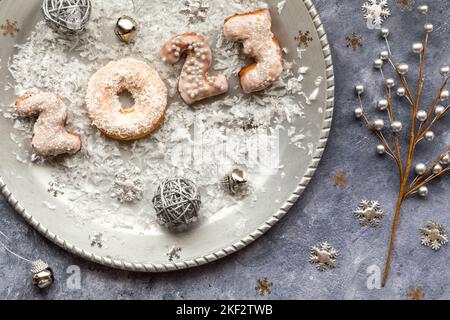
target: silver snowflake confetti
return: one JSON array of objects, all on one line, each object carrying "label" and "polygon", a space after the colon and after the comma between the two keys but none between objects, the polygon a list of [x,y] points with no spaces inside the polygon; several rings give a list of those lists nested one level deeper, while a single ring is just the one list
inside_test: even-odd
[{"label": "silver snowflake confetti", "polygon": [[184,6],[180,11],[180,13],[186,15],[188,18],[189,23],[194,23],[200,21],[205,21],[207,17],[207,15],[209,8],[209,4],[204,0],[185,0],[184,2]]},{"label": "silver snowflake confetti", "polygon": [[377,227],[380,223],[381,219],[384,217],[384,213],[381,209],[380,203],[377,201],[372,201],[362,200],[358,207],[354,212],[355,216],[357,216],[361,225],[366,226],[368,225],[372,227]]},{"label": "silver snowflake confetti", "polygon": [[144,187],[142,182],[139,178],[140,170],[136,169],[132,171],[123,171],[117,174],[116,175],[112,187],[112,192],[111,197],[116,198],[122,203],[128,203],[141,201],[143,198]]},{"label": "silver snowflake confetti", "polygon": [[255,288],[256,292],[260,295],[263,296],[270,295],[272,292],[273,284],[266,276],[265,278],[257,280],[257,285]]},{"label": "silver snowflake confetti", "polygon": [[56,197],[64,195],[64,192],[65,184],[59,181],[59,180],[49,181],[47,188],[47,192],[56,198]]},{"label": "silver snowflake confetti", "polygon": [[173,245],[169,247],[167,252],[164,254],[169,258],[167,259],[171,262],[177,259],[177,260],[181,258],[180,253],[182,250],[183,249],[174,245]]},{"label": "silver snowflake confetti", "polygon": [[444,245],[449,242],[446,233],[446,229],[444,225],[435,223],[434,221],[429,221],[425,227],[420,228],[421,238],[421,244],[430,248],[436,251],[440,249]]},{"label": "silver snowflake confetti", "polygon": [[368,29],[380,29],[382,24],[391,14],[389,9],[387,0],[370,0],[364,3],[361,8],[364,14],[364,18],[366,21]]},{"label": "silver snowflake confetti", "polygon": [[102,233],[96,233],[94,234],[89,236],[89,240],[91,241],[91,247],[95,247],[102,248],[105,240]]},{"label": "silver snowflake confetti", "polygon": [[327,242],[323,242],[317,246],[313,246],[310,251],[311,253],[309,260],[311,264],[315,264],[317,269],[322,272],[329,268],[335,268],[336,257],[338,256],[338,251]]}]

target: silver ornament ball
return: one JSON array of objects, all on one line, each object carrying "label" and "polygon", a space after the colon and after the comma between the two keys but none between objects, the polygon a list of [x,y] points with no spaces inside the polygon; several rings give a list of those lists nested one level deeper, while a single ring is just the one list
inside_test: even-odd
[{"label": "silver ornament ball", "polygon": [[386,150],[385,146],[380,144],[381,145],[378,145],[376,149],[378,154],[380,155],[384,155],[386,154]]},{"label": "silver ornament ball", "polygon": [[422,175],[426,172],[427,168],[425,164],[421,163],[420,163],[415,166],[415,173],[418,175]]},{"label": "silver ornament ball", "polygon": [[387,88],[391,88],[395,86],[395,80],[391,78],[389,78],[385,80],[385,84]]},{"label": "silver ornament ball", "polygon": [[135,38],[137,34],[138,30],[138,25],[136,21],[132,18],[128,16],[123,16],[118,19],[118,20],[115,27],[115,33],[118,38],[123,42],[128,43],[132,42]]},{"label": "silver ornament ball", "polygon": [[383,66],[383,60],[381,59],[378,59],[374,60],[374,61],[373,65],[375,69],[381,69]]},{"label": "silver ornament ball", "polygon": [[427,112],[423,110],[420,110],[417,112],[416,119],[421,122],[425,122],[427,120],[428,116]]},{"label": "silver ornament ball", "polygon": [[445,101],[449,99],[449,95],[450,95],[448,90],[443,90],[440,96],[440,100],[443,101]]},{"label": "silver ornament ball", "polygon": [[424,25],[424,30],[426,33],[430,33],[432,32],[434,28],[433,24],[429,23],[428,23]]},{"label": "silver ornament ball", "polygon": [[384,129],[385,128],[385,124],[384,120],[380,119],[375,119],[377,120],[373,121],[373,125],[372,123],[374,129],[378,131],[380,131]]},{"label": "silver ornament ball", "polygon": [[433,170],[433,174],[439,174],[441,171],[442,173],[443,167],[439,164],[438,164],[434,166]]},{"label": "silver ornament ball", "polygon": [[409,70],[409,66],[406,64],[400,64],[397,69],[398,69],[398,71],[401,75],[405,75]]},{"label": "silver ornament ball", "polygon": [[66,36],[72,36],[77,35],[84,31],[89,21],[91,12],[91,4],[90,0],[44,0],[42,4],[42,11],[47,24],[55,31]]},{"label": "silver ornament ball", "polygon": [[421,43],[414,43],[412,46],[412,51],[417,54],[421,53],[423,49],[423,44]]},{"label": "silver ornament ball", "polygon": [[397,133],[401,132],[401,131],[403,127],[402,123],[399,121],[395,121],[391,124],[391,128],[393,132]]},{"label": "silver ornament ball", "polygon": [[400,97],[404,97],[406,93],[406,91],[404,87],[401,87],[397,89],[397,95]]},{"label": "silver ornament ball", "polygon": [[440,74],[445,77],[449,76],[450,72],[450,68],[449,66],[445,66],[440,69]]},{"label": "silver ornament ball", "polygon": [[363,109],[359,107],[354,110],[354,115],[356,119],[360,119],[363,115]]},{"label": "silver ornament ball", "polygon": [[33,262],[31,267],[31,271],[33,275],[32,279],[33,283],[36,287],[40,289],[44,289],[48,287],[53,284],[54,280],[54,275],[52,269],[46,263],[41,260],[36,260],[38,261]]},{"label": "silver ornament ball", "polygon": [[377,104],[377,108],[381,111],[385,111],[388,107],[388,101],[385,99],[381,99],[383,100],[379,100]]},{"label": "silver ornament ball", "polygon": [[429,193],[429,191],[427,187],[426,186],[422,186],[418,191],[419,196],[423,197],[427,197]]},{"label": "silver ornament ball", "polygon": [[362,85],[356,85],[355,88],[355,90],[358,95],[362,95],[364,92],[364,86]]},{"label": "silver ornament ball", "polygon": [[160,224],[170,229],[184,228],[192,224],[198,220],[198,216],[201,204],[201,197],[199,192],[195,183],[188,179],[187,178],[169,178],[162,181],[157,188],[156,193],[152,201]]},{"label": "silver ornament ball", "polygon": [[424,134],[426,135],[424,136],[426,141],[431,142],[434,140],[435,136],[434,132],[430,131],[428,131]]}]

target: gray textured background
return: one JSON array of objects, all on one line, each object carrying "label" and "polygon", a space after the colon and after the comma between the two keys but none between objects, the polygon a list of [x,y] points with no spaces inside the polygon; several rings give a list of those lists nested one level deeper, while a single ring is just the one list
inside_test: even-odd
[{"label": "gray textured background", "polygon": [[[29,227],[4,200],[0,199],[0,229],[15,241],[14,247],[26,256],[38,256],[50,263],[56,274],[57,281],[49,290],[39,291],[33,288],[29,276],[29,266],[0,250],[0,299],[260,299],[406,299],[408,290],[417,286],[422,286],[426,299],[450,299],[448,263],[450,256],[450,245],[437,252],[420,245],[418,228],[433,219],[450,227],[449,177],[444,177],[431,186],[429,200],[411,199],[403,208],[390,279],[386,288],[379,290],[367,290],[367,268],[373,264],[383,268],[397,187],[397,174],[392,161],[374,155],[375,139],[352,118],[352,111],[357,103],[352,91],[355,83],[360,81],[366,84],[367,93],[364,98],[368,105],[373,106],[380,93],[380,76],[372,71],[372,60],[376,58],[382,46],[378,31],[366,29],[360,8],[364,0],[316,0],[315,4],[325,25],[333,52],[336,78],[336,99],[335,118],[328,146],[316,176],[301,199],[286,217],[266,235],[242,251],[212,264],[190,270],[166,274],[140,274],[112,270],[80,259],[58,248]],[[425,101],[432,99],[440,83],[439,67],[450,63],[448,34],[450,30],[448,22],[450,3],[446,0],[417,0],[415,4],[426,3],[432,8],[428,19],[436,26],[432,34],[427,68]],[[388,0],[392,15],[384,25],[391,29],[394,55],[413,66],[417,64],[417,56],[410,53],[411,43],[422,38],[422,26],[425,20],[415,10],[402,12],[397,4],[400,0]],[[308,263],[309,247],[326,239],[340,251],[336,269],[321,273]],[[378,229],[361,228],[352,213],[361,199],[379,200],[387,214]],[[438,137],[434,143],[419,145],[419,154],[424,156],[422,160],[432,160],[450,144],[449,116],[435,130]],[[65,282],[69,276],[66,272],[70,265],[78,265],[81,269],[81,290],[70,290]],[[256,280],[265,277],[269,278],[274,287],[270,295],[261,298],[255,291]],[[345,38],[355,32],[363,36],[363,47],[355,51],[347,47]],[[332,178],[338,171],[346,172],[348,183],[343,189],[334,186]],[[415,66],[409,77],[414,80]],[[402,105],[404,116],[408,106]]]}]

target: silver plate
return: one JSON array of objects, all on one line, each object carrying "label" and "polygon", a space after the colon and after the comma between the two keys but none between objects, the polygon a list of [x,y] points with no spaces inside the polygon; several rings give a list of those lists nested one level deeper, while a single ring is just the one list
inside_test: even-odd
[{"label": "silver plate", "polygon": [[[44,182],[49,173],[42,169],[20,164],[11,151],[18,147],[8,137],[13,129],[11,121],[0,117],[0,176],[0,190],[9,202],[29,224],[53,242],[68,251],[86,259],[111,267],[133,271],[156,272],[176,270],[202,265],[229,255],[243,248],[254,241],[266,232],[284,216],[301,195],[312,178],[320,160],[326,144],[332,121],[334,94],[334,77],[330,49],[324,29],[317,12],[310,0],[294,0],[287,1],[281,15],[274,14],[274,32],[278,35],[283,46],[294,50],[297,46],[295,39],[299,30],[309,30],[312,40],[304,54],[303,58],[306,65],[313,66],[313,74],[327,80],[322,82],[319,97],[305,111],[305,118],[302,124],[308,134],[307,141],[314,147],[311,153],[300,152],[290,146],[289,141],[280,141],[280,152],[286,177],[282,182],[279,175],[267,178],[265,182],[266,194],[251,207],[234,208],[204,222],[194,230],[183,234],[160,233],[146,234],[109,230],[108,245],[101,248],[92,246],[88,236],[102,229],[102,225],[74,225],[64,213],[64,203],[59,204],[57,216],[40,201],[51,198]],[[11,105],[16,99],[13,92],[4,88],[8,80],[8,60],[16,51],[14,44],[24,42],[42,16],[39,8],[42,1],[0,0],[0,26],[8,21],[17,21],[20,31],[13,36],[0,34],[0,96],[1,106]],[[168,247],[173,244],[181,245],[181,260],[169,261],[166,253]],[[248,223],[236,233],[233,227],[244,212]],[[272,11],[276,13],[278,1],[268,1]],[[281,190],[274,191],[276,185],[282,185]],[[306,84],[307,91],[313,89],[312,85]]]}]

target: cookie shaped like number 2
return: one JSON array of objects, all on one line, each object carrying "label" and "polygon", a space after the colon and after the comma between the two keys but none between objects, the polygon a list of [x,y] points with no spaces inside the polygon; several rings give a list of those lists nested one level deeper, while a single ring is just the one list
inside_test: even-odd
[{"label": "cookie shaped like number 2", "polygon": [[67,109],[59,96],[53,93],[46,92],[43,92],[24,97],[16,101],[16,108],[20,117],[38,117],[34,127],[32,142],[33,148],[38,155],[46,157],[49,156],[57,156],[63,154],[73,154],[77,152],[81,149],[81,143],[80,139],[77,135],[66,130],[65,125],[67,118]]},{"label": "cookie shaped like number 2", "polygon": [[182,71],[178,85],[178,90],[185,103],[189,105],[206,98],[219,95],[228,91],[229,87],[227,80],[224,76],[220,74],[214,77],[209,76],[208,73],[212,63],[212,53],[209,45],[203,36],[193,33],[186,33],[188,34],[177,35],[165,43],[161,49],[160,53],[162,60],[170,64],[174,64],[178,62],[184,53],[188,55]]}]

